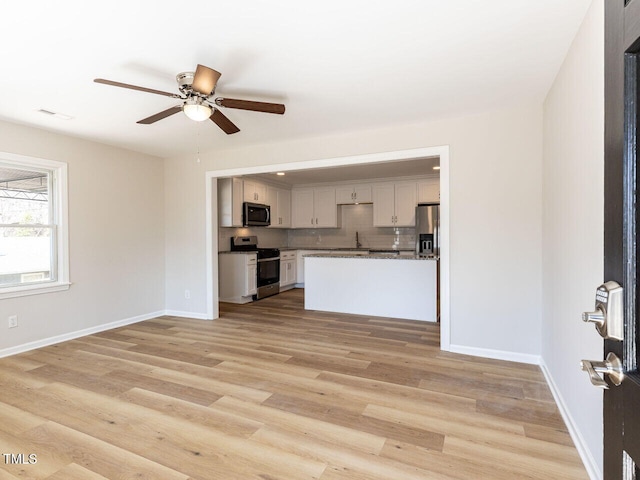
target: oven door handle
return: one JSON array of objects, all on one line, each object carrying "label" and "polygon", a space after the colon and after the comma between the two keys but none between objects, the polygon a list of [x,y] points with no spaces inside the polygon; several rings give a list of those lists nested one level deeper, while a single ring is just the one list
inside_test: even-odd
[{"label": "oven door handle", "polygon": [[280,257],[274,257],[276,258],[272,258],[258,259],[257,261],[258,263],[272,261],[280,260]]}]

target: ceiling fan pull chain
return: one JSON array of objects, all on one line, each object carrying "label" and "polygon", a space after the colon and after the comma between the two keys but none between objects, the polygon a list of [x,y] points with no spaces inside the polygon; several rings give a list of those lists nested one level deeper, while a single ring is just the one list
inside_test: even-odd
[{"label": "ceiling fan pull chain", "polygon": [[196,129],[197,135],[197,140],[196,138],[197,148],[197,163],[201,163],[200,156],[199,141],[199,137],[200,129],[198,128]]}]

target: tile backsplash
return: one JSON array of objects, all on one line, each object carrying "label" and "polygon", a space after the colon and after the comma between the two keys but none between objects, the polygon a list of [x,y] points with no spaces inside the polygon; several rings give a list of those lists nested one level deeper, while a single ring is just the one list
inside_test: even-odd
[{"label": "tile backsplash", "polygon": [[230,251],[230,239],[234,236],[249,236],[254,235],[258,237],[258,241],[259,247],[266,248],[272,247],[277,248],[289,245],[288,242],[287,230],[261,227],[229,228],[227,227],[219,227],[218,232],[219,244],[218,251]]},{"label": "tile backsplash", "polygon": [[340,228],[306,229],[292,229],[288,230],[259,227],[245,228],[219,228],[219,251],[226,251],[230,250],[230,237],[237,236],[257,235],[260,247],[279,247],[350,248],[356,248],[356,231],[363,248],[396,249],[415,249],[415,232],[413,227],[373,227],[373,204],[360,204],[358,205],[338,205],[338,213],[341,217]]}]

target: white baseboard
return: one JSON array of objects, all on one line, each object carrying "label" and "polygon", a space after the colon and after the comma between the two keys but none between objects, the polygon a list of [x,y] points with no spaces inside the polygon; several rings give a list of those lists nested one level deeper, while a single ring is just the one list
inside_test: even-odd
[{"label": "white baseboard", "polygon": [[570,435],[573,441],[591,480],[602,480],[603,476],[594,457],[592,456],[582,435],[576,425],[565,403],[563,398],[552,377],[550,372],[545,364],[544,360],[541,360],[540,366],[551,391],[557,406],[566,425]]},{"label": "white baseboard", "polygon": [[495,359],[539,365],[556,403],[573,441],[591,480],[602,480],[602,473],[599,468],[597,463],[591,454],[583,437],[576,425],[545,363],[541,356],[511,352],[486,349],[456,345],[450,345],[449,351],[457,353]]},{"label": "white baseboard", "polygon": [[172,310],[167,310],[163,312],[163,315],[178,317],[185,318],[189,318],[203,320],[213,320],[208,314],[204,313],[189,312]]},{"label": "white baseboard", "polygon": [[129,318],[76,331],[19,345],[0,350],[0,358],[21,353],[55,344],[89,335],[116,328],[151,319],[165,314],[165,311],[159,311]]},{"label": "white baseboard", "polygon": [[165,310],[141,315],[101,325],[35,341],[0,350],[0,358],[6,357],[74,339],[124,326],[159,317],[164,315],[205,320],[211,320],[209,316],[203,313],[185,312],[169,310]]},{"label": "white baseboard", "polygon": [[539,365],[541,364],[541,357],[537,355],[506,351],[486,349],[482,348],[470,347],[450,344],[448,350],[451,352],[482,357],[508,361]]}]

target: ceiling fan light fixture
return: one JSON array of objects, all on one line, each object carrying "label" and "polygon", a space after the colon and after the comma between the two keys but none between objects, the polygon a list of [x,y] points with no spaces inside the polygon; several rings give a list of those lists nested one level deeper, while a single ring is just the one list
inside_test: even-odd
[{"label": "ceiling fan light fixture", "polygon": [[203,121],[209,119],[213,112],[211,107],[205,104],[203,104],[200,98],[192,99],[187,99],[187,100],[183,106],[183,111],[188,118],[195,121]]}]

